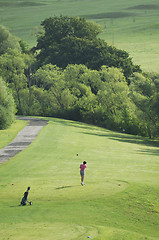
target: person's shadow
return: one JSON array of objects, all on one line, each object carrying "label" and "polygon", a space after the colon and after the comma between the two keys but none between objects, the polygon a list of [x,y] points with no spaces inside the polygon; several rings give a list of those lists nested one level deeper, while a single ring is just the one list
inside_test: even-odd
[{"label": "person's shadow", "polygon": [[56,190],[58,190],[68,188],[73,187],[71,186],[60,186],[62,187],[57,187]]},{"label": "person's shadow", "polygon": [[14,207],[21,207],[20,203],[19,205],[11,206],[9,206],[13,208]]}]

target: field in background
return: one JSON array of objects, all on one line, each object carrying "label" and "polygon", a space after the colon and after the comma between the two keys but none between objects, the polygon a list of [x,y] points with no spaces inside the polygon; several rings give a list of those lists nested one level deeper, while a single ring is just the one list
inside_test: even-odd
[{"label": "field in background", "polygon": [[[159,204],[158,200],[159,196],[159,151],[158,144],[154,142],[140,137],[118,133],[101,128],[81,123],[65,120],[49,118],[49,125],[45,126],[32,144],[6,163],[0,166],[0,240],[41,240],[45,239],[50,240],[86,240],[90,235],[92,240],[155,240],[159,239],[159,233],[158,229],[159,221]],[[19,206],[22,197],[24,192],[28,186],[32,186],[29,195],[29,199],[33,201],[33,205],[24,207]],[[88,161],[86,172],[85,186],[80,186],[79,166],[84,160]]]},{"label": "field in background", "polygon": [[146,71],[152,71],[159,72],[158,66],[159,64],[159,20],[159,4],[158,0],[136,0],[132,1],[122,0],[67,0],[32,0],[28,1],[24,0],[6,0],[8,1],[0,0],[0,24],[6,26],[15,35],[23,39],[32,46],[36,44],[35,34],[39,29],[41,21],[50,16],[57,16],[61,14],[69,16],[83,16],[91,21],[95,21],[103,26],[103,32],[100,36],[107,41],[106,42],[124,50],[128,51],[130,55],[133,59],[134,63],[139,64]]}]

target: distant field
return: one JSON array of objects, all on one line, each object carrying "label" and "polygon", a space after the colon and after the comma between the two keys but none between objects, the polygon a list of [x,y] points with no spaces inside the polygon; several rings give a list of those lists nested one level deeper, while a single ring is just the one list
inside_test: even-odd
[{"label": "distant field", "polygon": [[[159,145],[156,143],[140,137],[109,131],[105,129],[81,123],[59,119],[49,118],[49,124],[43,128],[38,136],[31,145],[4,164],[0,165],[0,240],[86,240],[90,235],[92,240],[159,240],[159,233],[158,229],[159,223]],[[86,186],[80,186],[79,166],[84,160],[88,161],[85,180]],[[32,186],[28,198],[34,202],[32,206],[27,206],[23,207],[19,205],[24,192],[28,186]],[[22,126],[20,120],[16,124],[17,132]]]},{"label": "distant field", "polygon": [[8,1],[0,0],[0,24],[8,27],[10,31],[19,37],[22,38],[32,46],[36,43],[35,33],[38,31],[41,21],[48,17],[62,14],[70,16],[83,16],[91,21],[95,21],[103,26],[103,33],[100,35],[110,44],[112,44],[119,48],[123,49],[129,52],[135,63],[141,65],[142,68],[147,71],[154,71],[159,72],[158,66],[159,64],[159,20],[159,4],[158,0],[136,0],[132,1],[122,0],[67,0],[34,0],[30,1],[22,0],[6,0]]}]

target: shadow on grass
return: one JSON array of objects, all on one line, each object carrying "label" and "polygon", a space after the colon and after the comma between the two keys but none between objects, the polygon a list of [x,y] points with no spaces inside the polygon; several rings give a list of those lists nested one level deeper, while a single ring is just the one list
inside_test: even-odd
[{"label": "shadow on grass", "polygon": [[114,19],[119,18],[123,18],[135,16],[137,15],[135,13],[125,12],[101,12],[103,13],[94,14],[82,15],[80,16],[88,19],[104,19],[106,18],[111,19],[109,18],[113,19],[116,18]]},{"label": "shadow on grass", "polygon": [[55,189],[57,190],[69,188],[73,187],[71,186],[62,186]]},{"label": "shadow on grass", "polygon": [[49,120],[48,118],[49,121],[55,123],[53,122],[59,123],[64,126],[69,126],[79,128],[86,129],[90,130],[88,129],[92,130],[93,127],[97,127],[99,126],[95,126],[90,124],[90,125],[87,123],[78,122],[70,120],[65,120],[64,118],[64,120],[56,118],[52,119]]},{"label": "shadow on grass", "polygon": [[23,207],[20,205],[16,205],[14,206],[10,206],[11,208],[15,207],[13,208],[17,207],[15,208],[19,207]]},{"label": "shadow on grass", "polygon": [[110,137],[110,139],[122,142],[124,142],[136,144],[141,144],[147,146],[155,147],[158,148],[159,146],[159,142],[153,141],[150,140],[145,138],[133,136],[131,135],[132,136],[127,135],[127,136],[125,135],[121,136],[123,135],[119,136],[121,135],[115,137],[113,136],[114,137]]},{"label": "shadow on grass", "polygon": [[102,127],[100,131],[100,126],[98,133],[93,131],[96,129],[96,131],[98,127],[93,125],[87,125],[84,123],[67,120],[63,120],[56,118],[55,118],[51,121],[54,122],[59,123],[65,126],[70,126],[79,128],[89,130],[88,132],[82,132],[83,134],[87,134],[87,135],[103,137],[107,138],[111,140],[122,142],[135,144],[147,146],[157,148],[155,149],[146,149],[138,153],[143,154],[154,155],[159,156],[159,141],[154,141],[147,138],[142,137],[118,132],[114,132],[103,128]]},{"label": "shadow on grass", "polygon": [[109,131],[107,134],[88,132],[89,133],[83,132],[83,134],[93,135],[95,136],[104,137],[109,139],[112,140],[126,143],[130,143],[134,144],[143,145],[156,148],[157,149],[146,149],[142,151],[139,152],[142,154],[156,155],[159,156],[159,143],[158,141],[154,141],[144,138],[138,136],[128,135],[120,133],[112,133],[112,135]]},{"label": "shadow on grass", "polygon": [[146,150],[139,151],[139,154],[152,155],[154,155],[159,156],[159,149],[146,149],[148,150],[144,149]]}]

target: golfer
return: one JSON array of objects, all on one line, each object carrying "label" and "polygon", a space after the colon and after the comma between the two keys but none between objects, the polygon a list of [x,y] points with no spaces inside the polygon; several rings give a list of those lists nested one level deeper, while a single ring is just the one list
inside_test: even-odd
[{"label": "golfer", "polygon": [[80,170],[81,180],[81,184],[82,186],[85,185],[84,183],[85,169],[87,166],[86,167],[87,162],[85,161],[84,160],[83,164],[80,165]]}]

